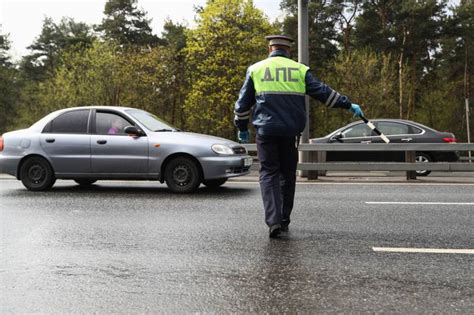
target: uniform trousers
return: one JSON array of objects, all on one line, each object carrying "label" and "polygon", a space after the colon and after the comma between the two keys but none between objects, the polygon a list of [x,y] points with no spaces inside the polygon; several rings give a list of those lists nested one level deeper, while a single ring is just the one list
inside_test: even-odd
[{"label": "uniform trousers", "polygon": [[256,139],[258,157],[260,162],[260,175],[259,179],[265,213],[265,221],[268,226],[279,224],[284,226],[290,224],[290,216],[293,208],[295,191],[297,160],[298,162],[297,137],[273,136],[261,135],[257,134]]}]

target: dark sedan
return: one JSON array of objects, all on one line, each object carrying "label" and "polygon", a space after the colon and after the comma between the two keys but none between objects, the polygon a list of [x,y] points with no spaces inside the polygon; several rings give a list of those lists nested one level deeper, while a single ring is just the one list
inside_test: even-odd
[{"label": "dark sedan", "polygon": [[[372,121],[380,131],[389,138],[391,143],[455,143],[456,141],[454,134],[447,132],[441,132],[416,122],[406,120],[392,119],[380,119]],[[383,140],[377,135],[362,121],[357,121],[341,128],[324,137],[320,138],[311,139],[311,143],[383,143]],[[368,151],[336,152],[328,151],[326,157],[327,161],[369,161],[398,162],[406,160],[404,152],[388,151]],[[459,156],[456,151],[449,152],[416,152],[416,162],[423,162],[440,161],[451,162],[459,160]],[[417,171],[417,175],[422,176],[428,175],[431,171]]]}]

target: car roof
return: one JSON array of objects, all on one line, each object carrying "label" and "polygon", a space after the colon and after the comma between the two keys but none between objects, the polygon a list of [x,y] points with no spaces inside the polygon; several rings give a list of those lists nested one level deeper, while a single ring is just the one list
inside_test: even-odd
[{"label": "car roof", "polygon": [[71,111],[84,109],[91,110],[89,109],[110,110],[124,111],[127,110],[140,110],[132,107],[116,106],[94,105],[90,106],[86,106],[72,107],[60,109],[52,112],[42,118],[33,124],[30,128],[32,130],[42,130],[45,124],[56,117],[64,113]]},{"label": "car roof", "polygon": [[[369,121],[374,122],[392,122],[410,124],[421,128],[428,129],[433,131],[437,131],[434,129],[420,123],[414,121],[401,119],[385,118],[379,118],[377,119],[372,119]],[[340,128],[340,129],[364,122],[361,120],[354,122],[344,126]]]},{"label": "car roof", "polygon": [[88,106],[72,107],[66,108],[58,110],[59,113],[59,111],[64,112],[73,110],[88,109],[109,109],[123,111],[121,110],[134,109],[138,109],[136,108],[124,106],[117,106],[97,105],[90,105],[92,106]]}]

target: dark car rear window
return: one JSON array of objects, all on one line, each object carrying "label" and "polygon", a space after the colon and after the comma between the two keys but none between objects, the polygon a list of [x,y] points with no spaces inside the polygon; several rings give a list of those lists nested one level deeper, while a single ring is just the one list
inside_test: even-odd
[{"label": "dark car rear window", "polygon": [[78,111],[73,111],[62,114],[54,119],[48,124],[43,132],[47,133],[80,134],[84,134],[88,132],[88,126],[89,116],[90,110],[76,110]]}]

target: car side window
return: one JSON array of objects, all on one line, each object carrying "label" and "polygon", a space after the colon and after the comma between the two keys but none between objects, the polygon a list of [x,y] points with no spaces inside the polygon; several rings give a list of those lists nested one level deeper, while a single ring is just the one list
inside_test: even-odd
[{"label": "car side window", "polygon": [[125,130],[124,132],[125,127],[134,125],[128,121],[121,116],[113,113],[103,112],[96,112],[96,133],[102,135],[126,135]]},{"label": "car side window", "polygon": [[353,126],[342,131],[342,135],[344,139],[345,138],[365,137],[371,136],[371,129],[365,124],[358,124],[354,126]]},{"label": "car side window", "polygon": [[47,126],[44,131],[46,133],[69,134],[88,134],[88,128],[89,116],[90,110],[76,110],[74,111],[66,112],[53,119]]},{"label": "car side window", "polygon": [[393,122],[377,122],[378,128],[383,134],[388,135],[403,135],[410,134],[410,127],[409,125]]},{"label": "car side window", "polygon": [[414,126],[409,126],[411,127],[410,130],[410,134],[420,134],[424,131],[423,130],[419,128]]}]

